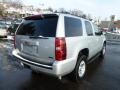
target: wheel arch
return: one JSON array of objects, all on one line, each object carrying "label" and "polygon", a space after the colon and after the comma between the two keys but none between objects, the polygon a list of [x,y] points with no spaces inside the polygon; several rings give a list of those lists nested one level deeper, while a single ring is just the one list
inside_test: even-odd
[{"label": "wheel arch", "polygon": [[105,40],[103,44],[105,44],[106,46],[106,42]]},{"label": "wheel arch", "polygon": [[89,55],[89,49],[87,48],[85,48],[79,51],[77,60],[78,62],[78,58],[82,55],[85,55],[88,59]]}]

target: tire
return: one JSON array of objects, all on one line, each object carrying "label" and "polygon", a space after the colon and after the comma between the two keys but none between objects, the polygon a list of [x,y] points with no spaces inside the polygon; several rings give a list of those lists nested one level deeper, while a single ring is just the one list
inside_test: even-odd
[{"label": "tire", "polygon": [[86,61],[87,57],[84,55],[80,55],[78,58],[78,60],[75,68],[73,72],[73,75],[76,82],[77,82],[81,81],[84,77],[86,73],[86,70],[87,66]]},{"label": "tire", "polygon": [[100,58],[104,58],[106,51],[106,44],[104,44],[100,53]]}]

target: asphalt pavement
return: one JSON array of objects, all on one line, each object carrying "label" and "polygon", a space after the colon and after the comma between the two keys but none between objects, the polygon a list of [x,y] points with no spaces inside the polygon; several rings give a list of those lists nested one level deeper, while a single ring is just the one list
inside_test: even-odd
[{"label": "asphalt pavement", "polygon": [[87,75],[86,75],[84,80],[83,80],[79,83],[75,83],[70,77],[66,76],[61,79],[63,80],[60,80],[54,77],[39,73],[40,74],[33,74],[31,70],[21,67],[20,65],[14,57],[12,55],[13,43],[14,42],[5,40],[6,41],[0,40],[0,90],[120,90],[120,44],[119,44],[120,42],[112,43],[109,42],[108,41],[106,54],[104,59],[97,58],[96,60],[88,65],[87,71]]}]

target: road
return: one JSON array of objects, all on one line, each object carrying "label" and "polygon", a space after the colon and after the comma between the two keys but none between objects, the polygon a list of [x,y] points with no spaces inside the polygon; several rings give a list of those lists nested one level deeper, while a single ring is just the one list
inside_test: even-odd
[{"label": "road", "polygon": [[13,43],[12,45],[10,41],[1,41],[0,39],[0,90],[120,90],[120,44],[118,43],[114,44],[108,43],[107,46],[107,51],[104,60],[97,58],[95,61],[88,65],[87,74],[84,80],[77,84],[67,77],[63,77],[62,81],[52,76],[48,76],[43,74],[33,74],[30,69],[26,69],[20,66],[16,59],[13,57],[11,53],[13,48]]}]

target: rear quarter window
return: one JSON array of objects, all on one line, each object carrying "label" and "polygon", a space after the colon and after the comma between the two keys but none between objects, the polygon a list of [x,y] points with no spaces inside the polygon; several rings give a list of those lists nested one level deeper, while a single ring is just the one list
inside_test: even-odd
[{"label": "rear quarter window", "polygon": [[73,18],[69,17],[65,17],[64,21],[65,19],[65,36],[68,37],[81,36],[82,36],[82,30],[83,32],[82,28],[82,24],[80,19]]},{"label": "rear quarter window", "polygon": [[56,17],[53,17],[49,18],[51,17],[47,18],[48,17],[44,18],[35,19],[31,20],[33,19],[28,20],[30,19],[24,20],[24,21],[19,27],[16,34],[19,35],[35,36],[39,36],[50,37],[55,37],[56,35],[56,31],[58,19],[57,15]]}]

